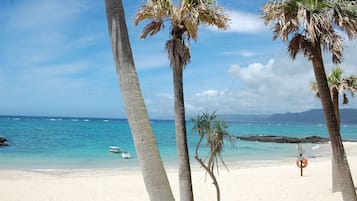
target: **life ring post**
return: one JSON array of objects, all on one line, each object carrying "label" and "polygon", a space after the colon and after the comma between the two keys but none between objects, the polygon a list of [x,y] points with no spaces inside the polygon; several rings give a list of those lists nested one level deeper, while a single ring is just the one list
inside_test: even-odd
[{"label": "life ring post", "polygon": [[308,160],[306,159],[300,158],[302,159],[298,159],[296,162],[296,164],[300,169],[300,173],[302,177],[303,175],[303,168],[305,168],[308,164]]},{"label": "life ring post", "polygon": [[303,176],[303,171],[302,160],[300,160],[300,174],[301,172],[300,176]]},{"label": "life ring post", "polygon": [[308,162],[308,160],[304,158],[304,154],[305,152],[301,144],[299,142],[297,146],[298,152],[298,158],[296,162],[296,164],[300,169],[300,175],[303,176],[303,168],[305,168],[307,166]]}]

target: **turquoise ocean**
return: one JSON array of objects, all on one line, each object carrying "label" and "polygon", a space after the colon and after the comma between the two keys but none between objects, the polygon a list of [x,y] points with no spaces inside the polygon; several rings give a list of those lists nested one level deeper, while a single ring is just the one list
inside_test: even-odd
[{"label": "turquoise ocean", "polygon": [[[126,119],[73,118],[45,117],[28,117],[0,116],[0,136],[6,137],[10,146],[0,148],[0,168],[39,169],[83,169],[106,168],[138,168],[138,162],[129,126]],[[227,143],[222,155],[226,162],[243,163],[263,163],[269,161],[278,161],[296,157],[296,144],[286,144],[237,141],[234,147]],[[234,135],[244,136],[257,135],[272,135],[298,137],[305,137],[314,135],[324,137],[328,137],[327,131],[324,124],[310,123],[249,123],[227,122],[229,126],[229,132]],[[166,166],[177,166],[177,160],[174,121],[170,120],[151,120],[152,126],[162,158]],[[342,124],[341,131],[343,139],[357,140],[357,124]],[[191,158],[198,139],[197,133],[191,133],[192,123],[187,121],[188,142]],[[119,154],[115,154],[108,151],[108,146],[117,146],[131,154],[132,159],[122,159]],[[305,144],[306,155],[314,155],[314,144]],[[193,164],[197,163],[192,160]]]}]

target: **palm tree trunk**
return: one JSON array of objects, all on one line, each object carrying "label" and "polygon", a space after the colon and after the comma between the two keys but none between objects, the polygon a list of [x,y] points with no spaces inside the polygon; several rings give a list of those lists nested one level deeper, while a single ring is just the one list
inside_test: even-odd
[{"label": "palm tree trunk", "polygon": [[332,157],[336,159],[337,170],[342,182],[341,187],[343,198],[346,201],[357,201],[357,197],[350,170],[345,152],[343,145],[337,120],[334,110],[333,103],[331,99],[331,96],[326,77],[326,75],[323,63],[322,54],[321,48],[319,43],[314,45],[314,54],[311,60],[312,60],[313,67],[317,83],[324,114],[329,135],[331,143],[332,151]]},{"label": "palm tree trunk", "polygon": [[[332,159],[332,191],[335,192],[341,192],[341,186],[343,181],[340,178],[340,176],[337,170],[337,165],[338,167],[337,161],[333,156]],[[337,122],[340,131],[340,123],[339,104],[339,94],[338,90],[334,87],[332,90],[332,99]]]},{"label": "palm tree trunk", "polygon": [[334,111],[335,113],[338,126],[340,129],[340,119],[339,104],[339,93],[337,89],[335,88],[333,88],[332,91],[332,98],[334,109]]},{"label": "palm tree trunk", "polygon": [[193,201],[193,193],[192,186],[190,165],[188,148],[187,143],[186,123],[185,116],[184,100],[183,91],[183,66],[173,66],[174,101],[175,117],[176,139],[178,153],[179,167],[179,174],[180,196],[180,201]]},{"label": "palm tree trunk", "polygon": [[149,120],[145,105],[140,88],[131,50],[122,2],[121,0],[105,0],[107,19],[112,46],[112,49],[114,58],[121,91],[123,99],[137,154],[142,170],[144,181],[150,200],[155,201],[174,201],[174,199],[169,183],[156,143]]}]

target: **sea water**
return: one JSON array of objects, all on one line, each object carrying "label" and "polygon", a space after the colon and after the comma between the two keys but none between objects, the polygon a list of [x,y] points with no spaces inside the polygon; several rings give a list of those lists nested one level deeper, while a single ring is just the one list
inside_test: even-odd
[{"label": "sea water", "polygon": [[[126,119],[71,118],[47,117],[26,117],[0,116],[0,136],[6,137],[10,146],[0,148],[0,168],[58,169],[77,168],[81,169],[102,168],[135,168],[139,166],[129,126]],[[286,144],[237,141],[233,147],[226,141],[222,156],[225,161],[239,163],[253,162],[255,163],[281,160],[296,157],[296,144]],[[294,124],[260,123],[246,123],[228,122],[230,134],[238,136],[263,135],[271,135],[297,137],[305,137],[314,135],[328,138],[327,130],[324,124],[306,124],[298,123]],[[177,166],[177,157],[174,121],[170,120],[152,120],[151,123],[163,162],[168,166]],[[197,133],[191,132],[193,123],[187,121],[188,145],[192,160],[196,144],[199,140]],[[341,131],[344,139],[357,140],[357,124],[342,124]],[[117,146],[131,154],[131,159],[122,159],[120,155],[108,151],[108,146]],[[313,144],[305,144],[306,154],[314,155]],[[203,159],[208,150],[202,147],[201,152]]]}]

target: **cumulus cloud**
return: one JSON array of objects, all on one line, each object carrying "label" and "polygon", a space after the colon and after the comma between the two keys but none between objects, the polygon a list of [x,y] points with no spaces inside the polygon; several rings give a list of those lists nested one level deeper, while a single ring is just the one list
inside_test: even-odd
[{"label": "cumulus cloud", "polygon": [[[247,34],[258,33],[267,30],[266,26],[264,25],[264,21],[257,15],[252,13],[235,10],[227,10],[226,13],[230,20],[228,24],[228,29],[226,30],[227,32],[242,33]],[[217,28],[210,26],[208,28],[213,31],[217,31]]]},{"label": "cumulus cloud", "polygon": [[228,72],[231,77],[239,87],[229,86],[231,87],[221,90],[217,89],[213,89],[197,93],[189,99],[190,110],[188,112],[193,114],[204,111],[216,110],[220,113],[230,114],[234,113],[247,114],[268,114],[280,112],[295,112],[302,111],[317,107],[319,102],[314,96],[310,89],[310,83],[313,79],[312,68],[303,58],[299,58],[294,63],[287,56],[278,58],[271,59],[265,63],[256,62],[245,66],[237,64],[233,64],[228,68]]},{"label": "cumulus cloud", "polygon": [[[286,52],[265,62],[257,62],[246,65],[232,64],[227,70],[236,85],[228,86],[224,89],[214,88],[195,93],[187,99],[188,108],[187,112],[193,115],[205,111],[216,111],[222,114],[264,114],[294,112],[299,112],[314,108],[321,108],[321,104],[319,99],[315,97],[310,87],[311,82],[314,81],[314,75],[312,65],[307,59],[300,55],[293,62]],[[357,50],[355,43],[348,43],[344,53],[345,59],[341,66],[345,69],[346,75],[357,72],[356,59],[354,55]],[[330,62],[330,55],[326,54],[325,63],[326,72],[330,72],[335,65]],[[345,105],[340,107],[357,107],[357,100],[351,98],[349,105]]]},{"label": "cumulus cloud", "polygon": [[260,32],[266,29],[263,20],[257,15],[245,12],[239,11],[234,11],[232,10],[227,12],[228,15],[231,20],[229,25],[228,32],[249,33],[255,33]]}]

